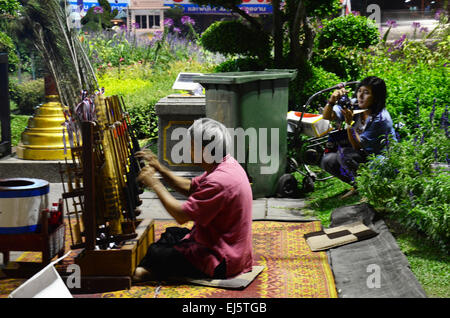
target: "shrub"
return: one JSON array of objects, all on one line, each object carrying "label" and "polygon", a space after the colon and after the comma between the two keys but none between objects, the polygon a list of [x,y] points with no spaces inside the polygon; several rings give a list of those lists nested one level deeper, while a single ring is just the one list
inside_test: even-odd
[{"label": "shrub", "polygon": [[137,133],[137,137],[141,139],[145,138],[154,139],[158,138],[158,120],[155,111],[154,106],[161,98],[174,93],[172,86],[177,76],[181,72],[197,72],[206,73],[211,71],[208,65],[199,63],[195,61],[178,61],[171,64],[169,68],[164,71],[151,69],[150,66],[143,66],[139,64],[123,68],[120,81],[117,78],[117,69],[111,68],[99,77],[99,85],[105,88],[105,95],[119,95],[123,96],[125,104],[130,115],[131,121]]},{"label": "shrub", "polygon": [[202,35],[201,39],[201,43],[204,48],[212,52],[218,52],[227,55],[242,55],[254,57],[258,57],[262,60],[266,60],[270,55],[270,43],[267,35],[246,25],[239,21],[235,20],[231,21],[216,21],[208,27]]},{"label": "shrub", "polygon": [[347,15],[324,22],[322,30],[318,35],[316,39],[318,48],[321,49],[327,48],[331,46],[341,46],[362,48],[367,48],[378,43],[380,35],[378,29],[373,21],[362,16]]},{"label": "shrub", "polygon": [[379,32],[375,24],[370,20],[365,17],[359,16],[350,15],[339,17],[325,22],[321,30],[315,40],[315,46],[312,60],[315,65],[323,67],[326,70],[333,73],[346,80],[354,80],[360,76],[360,66],[358,63],[358,55],[363,54],[362,50],[379,43]]},{"label": "shrub", "polygon": [[107,28],[111,28],[113,25],[111,21],[118,13],[118,9],[111,10],[111,7],[108,1],[104,0],[98,0],[99,6],[94,6],[89,9],[86,14],[81,20],[83,26],[83,30],[88,31],[96,31],[101,30]]},{"label": "shrub", "polygon": [[407,132],[406,137],[397,143],[390,143],[383,157],[376,158],[372,156],[370,162],[360,167],[357,179],[358,188],[361,194],[365,196],[374,207],[385,211],[388,217],[395,219],[407,227],[424,232],[427,236],[444,250],[450,250],[450,196],[450,176],[448,172],[433,169],[430,165],[437,162],[449,165],[450,141],[448,134],[448,110],[441,116],[436,116],[431,111],[429,123],[417,129]]},{"label": "shrub", "polygon": [[[296,80],[302,77],[302,73],[297,75],[297,79],[291,82],[291,89],[290,94],[295,101],[296,105],[290,105],[290,110],[298,110],[300,106],[304,105],[310,96],[319,91],[337,84],[343,81],[338,76],[331,72],[326,71],[321,67],[310,64],[311,73],[311,77],[305,82],[302,90],[295,89]],[[317,105],[320,104],[324,106],[327,98],[326,94],[322,94],[322,96],[318,96],[312,106],[317,109]]]},{"label": "shrub", "polygon": [[20,114],[26,114],[30,115],[34,113],[34,108],[44,102],[45,100],[44,79],[38,79],[25,82],[22,84],[18,84],[15,82],[11,81],[9,85],[10,94],[10,98],[16,103]]},{"label": "shrub", "polygon": [[17,56],[15,52],[15,47],[13,42],[11,38],[5,33],[1,31],[0,32],[0,53],[8,53],[8,60],[9,68],[10,70],[14,69],[16,64],[18,64],[19,61]]},{"label": "shrub", "polygon": [[11,145],[13,146],[17,146],[21,140],[21,136],[22,132],[26,129],[30,116],[26,115],[17,115],[11,114]]},{"label": "shrub", "polygon": [[230,72],[251,71],[261,71],[267,68],[271,68],[267,64],[262,62],[256,58],[247,57],[247,58],[230,59],[218,65],[214,68],[214,72]]},{"label": "shrub", "polygon": [[[435,113],[443,113],[445,106],[449,104],[448,66],[440,51],[432,51],[427,49],[426,53],[416,54],[415,47],[405,46],[392,51],[384,49],[379,49],[375,50],[370,54],[360,56],[360,63],[362,66],[361,78],[371,75],[380,77],[385,80],[387,86],[388,94],[386,102],[387,108],[393,118],[394,122],[401,119],[408,127],[412,128],[418,124],[426,122],[432,109],[433,105],[436,105]],[[425,48],[421,47],[421,52]]]},{"label": "shrub", "polygon": [[330,46],[330,47],[323,49],[320,53],[313,56],[313,63],[318,66],[322,67],[325,71],[331,72],[335,74],[341,78],[347,80],[354,80],[359,78],[361,72],[360,67],[358,59],[358,55],[361,54],[361,50],[353,48]]}]

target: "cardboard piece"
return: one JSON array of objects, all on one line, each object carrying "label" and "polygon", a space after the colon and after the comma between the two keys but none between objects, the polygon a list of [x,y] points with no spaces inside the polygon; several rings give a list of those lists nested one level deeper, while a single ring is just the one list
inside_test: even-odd
[{"label": "cardboard piece", "polygon": [[7,298],[73,298],[72,295],[67,287],[54,267],[54,265],[71,253],[69,252],[55,261],[52,262],[25,282],[11,293]]}]

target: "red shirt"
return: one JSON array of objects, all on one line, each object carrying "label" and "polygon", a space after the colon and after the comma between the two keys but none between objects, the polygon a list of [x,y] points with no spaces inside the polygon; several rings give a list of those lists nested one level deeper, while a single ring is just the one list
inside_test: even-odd
[{"label": "red shirt", "polygon": [[252,219],[252,191],[246,174],[243,168],[231,155],[227,155],[212,171],[193,178],[191,182],[191,194],[186,202],[182,206],[183,211],[189,215],[195,223],[191,232],[184,237],[180,244],[175,246],[192,264],[212,278],[215,268],[225,259],[226,265],[226,277],[232,277],[252,270],[253,261],[252,254],[252,235],[251,231]]}]

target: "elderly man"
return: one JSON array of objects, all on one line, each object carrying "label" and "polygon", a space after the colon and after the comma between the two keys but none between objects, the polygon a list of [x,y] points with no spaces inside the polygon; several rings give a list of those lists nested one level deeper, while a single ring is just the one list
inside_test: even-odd
[{"label": "elderly man", "polygon": [[[190,277],[229,278],[252,270],[252,236],[251,232],[252,214],[252,191],[245,171],[241,166],[229,153],[231,138],[225,126],[218,122],[208,118],[202,118],[194,122],[188,131],[191,142],[191,159],[206,171],[191,180],[176,175],[159,163],[155,156],[149,152],[139,152],[135,155],[148,161],[148,166],[142,169],[138,180],[156,193],[165,208],[178,224],[194,221],[192,229],[177,227],[168,228],[161,236],[160,240],[150,246],[146,255],[137,268],[133,277],[134,282],[152,279],[163,279],[169,277]],[[161,182],[152,176],[157,170],[171,188],[188,196],[188,200],[183,203],[174,198]],[[201,150],[200,156],[195,151]]]}]

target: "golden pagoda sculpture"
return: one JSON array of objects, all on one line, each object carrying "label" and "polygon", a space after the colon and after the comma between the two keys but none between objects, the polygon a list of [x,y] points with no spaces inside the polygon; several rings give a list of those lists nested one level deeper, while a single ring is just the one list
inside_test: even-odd
[{"label": "golden pagoda sculpture", "polygon": [[[60,100],[53,77],[50,75],[45,76],[45,96],[46,102],[40,105],[36,108],[34,116],[29,119],[28,124],[21,136],[21,141],[16,149],[17,158],[31,160],[62,160],[65,158],[71,158],[70,147],[67,134],[63,134],[63,124],[65,121],[63,106]],[[66,153],[65,155],[63,136],[65,136],[66,142]]]}]

